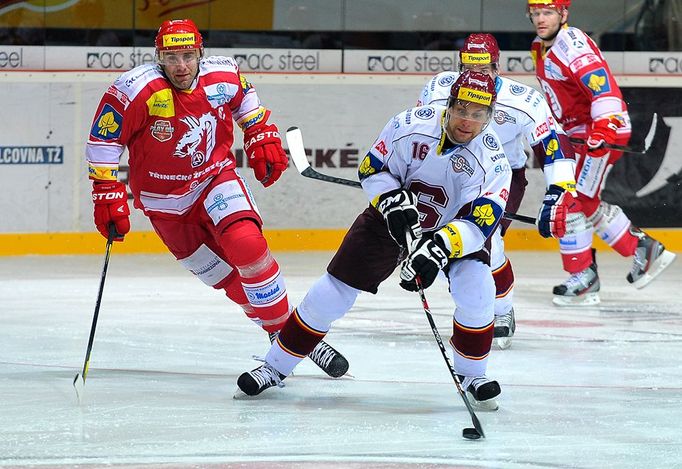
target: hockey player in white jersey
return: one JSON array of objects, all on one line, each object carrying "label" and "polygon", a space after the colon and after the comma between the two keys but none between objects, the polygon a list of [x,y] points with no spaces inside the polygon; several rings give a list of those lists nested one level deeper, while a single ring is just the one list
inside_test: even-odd
[{"label": "hockey player in white jersey", "polygon": [[488,75],[474,71],[465,71],[453,84],[447,106],[425,106],[410,109],[395,116],[386,125],[360,164],[359,176],[370,205],[354,222],[323,276],[315,283],[287,321],[265,358],[265,364],[240,376],[238,394],[255,395],[270,387],[278,385],[327,333],[332,323],[351,309],[360,291],[376,293],[379,284],[388,278],[403,258],[400,286],[416,292],[418,276],[424,289],[430,287],[441,269],[446,273],[455,305],[451,343],[453,349],[454,367],[473,402],[483,408],[497,409],[496,397],[500,392],[499,383],[486,377],[487,361],[493,338],[494,300],[494,284],[490,268],[489,243],[501,219],[509,196],[511,170],[498,137],[489,124],[496,95],[494,80]]},{"label": "hockey player in white jersey", "polygon": [[[575,190],[573,148],[561,127],[557,125],[543,96],[532,88],[498,74],[499,66],[499,50],[496,40],[491,34],[476,33],[468,36],[459,52],[459,71],[476,70],[489,75],[496,81],[497,98],[491,125],[499,136],[512,169],[512,179],[507,211],[516,213],[521,203],[527,183],[525,172],[527,156],[524,149],[524,139],[528,142],[539,165],[543,168],[546,186],[546,194],[538,215],[538,231],[544,237],[561,238],[565,232],[565,221]],[[494,235],[491,254],[491,264],[496,287],[495,314],[495,341],[502,349],[510,347],[515,328],[513,301],[514,276],[510,260],[505,256],[503,236],[511,221],[503,220]],[[425,86],[418,100],[418,105],[443,104],[447,102],[450,87],[460,73],[456,72],[443,72],[432,78]]]}]

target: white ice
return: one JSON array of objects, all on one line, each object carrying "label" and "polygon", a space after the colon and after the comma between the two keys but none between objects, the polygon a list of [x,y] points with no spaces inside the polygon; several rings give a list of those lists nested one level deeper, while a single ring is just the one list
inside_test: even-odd
[{"label": "white ice", "polygon": [[[350,313],[335,324],[327,340],[346,355],[353,378],[330,379],[309,362],[302,363],[283,389],[271,389],[252,400],[232,400],[237,375],[258,365],[251,355],[265,355],[268,337],[220,293],[202,285],[168,256],[117,255],[114,245],[82,404],[78,403],[71,381],[82,368],[104,256],[0,257],[0,466],[101,467],[325,468],[656,468],[682,468],[682,262],[676,262],[645,290],[635,290],[624,280],[631,261],[607,253],[599,256],[603,304],[585,309],[559,309],[551,305],[551,287],[564,279],[557,253],[510,253],[516,275],[517,334],[509,351],[492,350],[488,374],[501,383],[500,410],[478,414],[488,436],[480,441],[463,440],[461,431],[472,425],[435,342],[417,295],[400,290],[395,276],[384,283],[378,295],[362,294]],[[292,300],[298,302],[323,270],[332,253],[278,254]],[[444,339],[450,336],[452,307],[445,283],[437,283],[425,292]]]}]

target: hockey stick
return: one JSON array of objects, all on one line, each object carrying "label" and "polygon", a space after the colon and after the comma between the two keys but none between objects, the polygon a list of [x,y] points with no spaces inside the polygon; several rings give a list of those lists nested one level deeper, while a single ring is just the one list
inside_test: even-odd
[{"label": "hockey stick", "polygon": [[[289,149],[290,155],[298,171],[302,176],[322,181],[359,188],[361,188],[360,182],[338,177],[322,174],[311,167],[306,156],[300,129],[296,127],[290,127],[286,133],[286,139]],[[515,213],[505,212],[503,215],[504,218],[534,225],[536,224],[536,218]]]},{"label": "hockey stick", "polygon": [[[417,276],[415,279],[424,311],[433,334],[445,362],[449,370],[455,384],[458,392],[464,403],[470,415],[474,428],[463,429],[463,436],[470,439],[477,439],[485,436],[482,426],[473,408],[462,387],[453,365],[448,357],[445,347],[432,315],[422,286],[421,279]],[[406,232],[407,245],[411,247],[413,244],[413,236],[409,228]]]},{"label": "hockey stick", "polygon": [[[604,143],[602,147],[628,153],[645,154],[649,149],[654,140],[657,123],[657,113],[654,113],[649,130],[644,140],[644,147],[642,150],[633,148],[634,147],[620,145]],[[586,140],[575,137],[570,137],[570,142],[578,144],[586,144]]]},{"label": "hockey stick", "polygon": [[109,234],[107,239],[105,256],[98,293],[87,348],[82,373],[78,373],[74,378],[73,383],[77,396],[79,403],[84,389],[85,381],[89,368],[90,357],[93,345],[96,328],[101,302],[111,250],[114,238],[118,235],[114,225],[110,223],[109,228]]}]

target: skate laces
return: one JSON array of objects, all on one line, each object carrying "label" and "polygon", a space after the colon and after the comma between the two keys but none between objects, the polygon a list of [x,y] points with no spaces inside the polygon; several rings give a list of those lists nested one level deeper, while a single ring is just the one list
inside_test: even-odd
[{"label": "skate laces", "polygon": [[337,354],[335,350],[330,346],[323,341],[321,341],[309,355],[309,358],[321,367],[326,369]]},{"label": "skate laces", "polygon": [[480,386],[490,381],[485,375],[483,376],[468,376],[464,377],[461,381],[462,388],[465,390],[469,390],[469,387],[471,387],[475,390]]},{"label": "skate laces", "polygon": [[496,316],[495,319],[495,324],[496,326],[507,327],[511,328],[513,313],[512,311],[509,312],[501,316]]},{"label": "skate laces", "polygon": [[278,387],[282,388],[285,386],[278,372],[265,361],[264,364],[258,368],[249,372],[251,376],[258,384],[259,388],[275,385]]}]

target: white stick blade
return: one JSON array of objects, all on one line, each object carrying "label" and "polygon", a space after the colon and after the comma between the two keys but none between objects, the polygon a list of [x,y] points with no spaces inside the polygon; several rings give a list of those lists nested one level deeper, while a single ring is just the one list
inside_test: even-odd
[{"label": "white stick blade", "polygon": [[301,173],[310,166],[306,155],[301,132],[299,128],[295,127],[290,127],[286,133],[286,139],[288,146],[290,155],[299,173]]},{"label": "white stick blade", "polygon": [[648,133],[645,138],[645,142],[644,149],[645,152],[649,149],[653,141],[655,135],[657,124],[657,113],[654,113],[653,116],[651,126]]},{"label": "white stick blade", "polygon": [[73,385],[75,389],[76,393],[79,403],[81,402],[81,398],[83,394],[85,382],[81,374],[79,372],[75,377],[73,381]]}]

